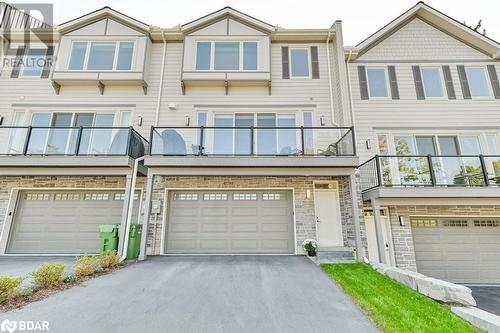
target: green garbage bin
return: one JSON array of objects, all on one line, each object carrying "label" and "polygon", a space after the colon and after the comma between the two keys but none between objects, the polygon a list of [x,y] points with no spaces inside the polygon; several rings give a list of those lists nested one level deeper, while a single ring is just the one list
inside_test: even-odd
[{"label": "green garbage bin", "polygon": [[127,251],[127,259],[134,259],[138,258],[140,252],[140,248],[142,229],[142,225],[140,224],[131,224],[130,226],[129,239]]},{"label": "green garbage bin", "polygon": [[116,251],[116,253],[118,249],[119,235],[119,224],[108,224],[99,226],[100,230],[101,249],[101,253],[109,251]]}]

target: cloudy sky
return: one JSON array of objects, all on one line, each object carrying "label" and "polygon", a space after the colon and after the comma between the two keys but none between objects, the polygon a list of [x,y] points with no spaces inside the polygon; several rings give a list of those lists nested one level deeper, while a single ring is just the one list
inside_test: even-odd
[{"label": "cloudy sky", "polygon": [[[229,6],[274,25],[278,25],[287,28],[328,28],[336,19],[342,19],[344,26],[344,39],[346,45],[355,45],[418,2],[414,0],[351,0],[345,1],[329,0],[188,0],[88,0],[75,2],[67,0],[53,0],[54,6],[55,23],[58,24],[85,14],[105,6],[109,6],[146,23],[161,27],[171,27],[188,22],[225,6]],[[500,42],[500,0],[431,0],[426,3],[454,18],[469,25],[475,25],[482,18],[482,29],[485,28],[488,36]],[[19,1],[15,0],[9,2],[41,2],[45,3],[50,1]]]}]

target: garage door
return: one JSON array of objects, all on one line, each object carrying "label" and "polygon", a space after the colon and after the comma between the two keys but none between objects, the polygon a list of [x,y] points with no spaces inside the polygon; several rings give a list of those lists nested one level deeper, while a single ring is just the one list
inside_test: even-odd
[{"label": "garage door", "polygon": [[169,197],[170,202],[168,223],[166,253],[294,253],[293,212],[293,200],[291,191],[271,191],[180,191],[170,192]]},{"label": "garage door", "polygon": [[430,276],[457,283],[500,283],[500,218],[429,218],[413,218],[411,221],[416,254],[417,268],[419,272]]},{"label": "garage door", "polygon": [[[121,222],[124,195],[124,191],[24,191],[19,193],[17,205],[7,248],[7,253],[14,254],[71,254],[98,253],[100,248],[99,231],[99,224],[117,223]],[[133,222],[137,223],[137,217],[139,201],[136,196]]]}]

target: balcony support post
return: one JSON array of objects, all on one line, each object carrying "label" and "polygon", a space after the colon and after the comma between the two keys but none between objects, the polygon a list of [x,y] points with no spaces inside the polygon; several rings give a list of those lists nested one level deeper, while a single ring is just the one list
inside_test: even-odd
[{"label": "balcony support post", "polygon": [[485,186],[490,186],[489,180],[488,173],[486,166],[485,159],[484,161],[484,157],[481,153],[481,155],[479,155],[481,165],[483,173],[484,180],[485,182]]},{"label": "balcony support post", "polygon": [[371,198],[371,205],[373,210],[373,214],[377,244],[379,262],[383,264],[387,264],[387,259],[385,250],[386,246],[383,235],[383,229],[380,212],[380,207],[379,203],[377,199]]},{"label": "balcony support post", "polygon": [[32,126],[29,126],[28,129],[24,145],[23,150],[23,155],[27,155],[28,147],[29,147],[29,143],[32,131]]},{"label": "balcony support post", "polygon": [[204,149],[203,145],[204,141],[204,128],[202,125],[200,128],[200,136],[199,149],[198,154],[199,156],[203,155],[203,151]]},{"label": "balcony support post", "polygon": [[253,156],[255,154],[254,139],[254,131],[255,129],[252,125],[251,130],[251,141],[250,139],[251,147],[251,155]]},{"label": "balcony support post", "polygon": [[74,153],[77,157],[79,155],[80,151],[80,145],[82,136],[83,128],[84,127],[80,127],[79,130],[76,143],[75,145],[75,149]]},{"label": "balcony support post", "polygon": [[119,233],[118,257],[121,257],[124,253],[124,244],[125,238],[128,233],[126,229],[129,206],[131,204],[131,194],[133,190],[132,188],[133,184],[133,176],[132,172],[126,175],[126,186],[124,200],[123,202],[122,215]]},{"label": "balcony support post", "polygon": [[300,127],[301,133],[301,141],[302,155],[305,155],[305,142],[304,131],[304,127],[302,126]]},{"label": "balcony support post", "polygon": [[379,187],[382,186],[383,186],[383,182],[381,170],[379,155],[375,155],[376,169],[378,185]]},{"label": "balcony support post", "polygon": [[139,260],[141,261],[147,259],[147,241],[149,225],[149,222],[151,214],[151,206],[153,189],[153,185],[154,173],[149,167],[147,173],[146,191],[146,195],[144,205],[144,214],[142,223],[143,227],[141,237]]},{"label": "balcony support post", "polygon": [[436,186],[436,178],[432,162],[432,157],[431,155],[427,155],[427,159],[428,163],[430,176],[431,178],[431,182],[432,186]]},{"label": "balcony support post", "polygon": [[360,201],[359,194],[360,196],[360,190],[358,194],[358,188],[356,180],[357,176],[356,170],[354,170],[349,177],[349,182],[352,201],[352,215],[354,226],[355,236],[356,259],[359,263],[363,261],[364,253],[364,249],[362,241],[361,233],[360,218],[360,209],[359,205]]}]

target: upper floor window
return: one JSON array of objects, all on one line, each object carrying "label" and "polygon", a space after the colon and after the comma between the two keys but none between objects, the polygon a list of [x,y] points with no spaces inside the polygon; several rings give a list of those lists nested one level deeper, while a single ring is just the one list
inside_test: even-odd
[{"label": "upper floor window", "polygon": [[236,71],[250,71],[257,70],[258,66],[257,48],[257,42],[231,42],[197,42],[196,66],[196,70]]},{"label": "upper floor window", "polygon": [[29,49],[25,58],[23,62],[22,76],[29,77],[40,77],[42,73],[46,60],[46,55],[47,49]]},{"label": "upper floor window", "polygon": [[71,70],[97,70],[101,71],[122,70],[131,70],[134,50],[134,42],[74,42],[72,48],[68,69]]},{"label": "upper floor window", "polygon": [[470,92],[472,97],[490,97],[491,95],[484,68],[480,67],[466,67],[465,69],[469,86]]},{"label": "upper floor window", "polygon": [[291,77],[309,77],[309,52],[307,48],[290,48]]},{"label": "upper floor window", "polygon": [[426,97],[444,97],[444,92],[440,69],[437,67],[421,67],[421,72],[424,91]]},{"label": "upper floor window", "polygon": [[369,96],[372,97],[388,97],[387,80],[386,72],[385,68],[367,68],[367,76]]}]

